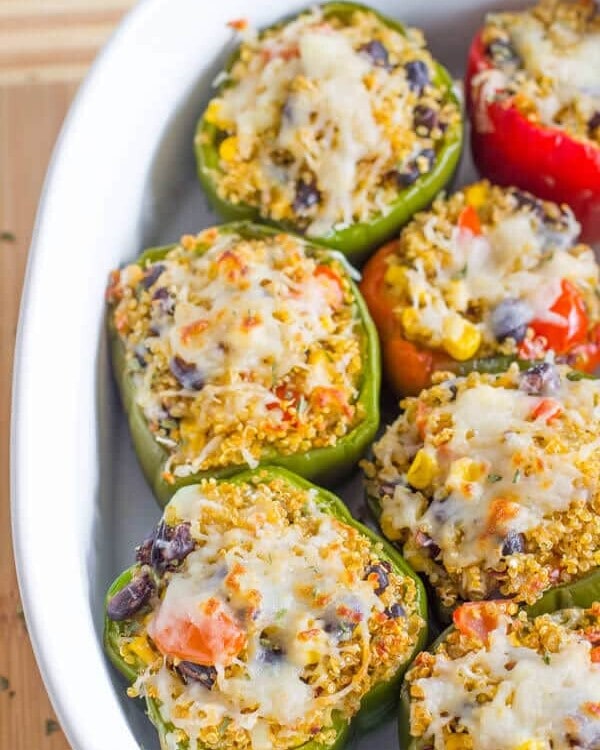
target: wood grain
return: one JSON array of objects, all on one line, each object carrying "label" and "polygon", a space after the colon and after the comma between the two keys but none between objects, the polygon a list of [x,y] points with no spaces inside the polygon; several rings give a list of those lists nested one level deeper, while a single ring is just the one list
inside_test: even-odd
[{"label": "wood grain", "polygon": [[0,353],[0,566],[0,750],[68,750],[69,746],[57,723],[36,666],[22,615],[10,540],[9,488],[9,435],[12,359],[21,289],[36,208],[50,154],[65,115],[79,84],[89,65],[125,11],[133,5],[133,0],[0,0]]}]

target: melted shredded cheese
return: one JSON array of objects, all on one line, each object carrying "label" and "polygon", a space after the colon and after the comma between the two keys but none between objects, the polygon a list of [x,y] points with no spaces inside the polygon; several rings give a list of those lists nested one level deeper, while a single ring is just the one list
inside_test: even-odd
[{"label": "melted shredded cheese", "polygon": [[[256,750],[277,747],[293,747],[328,730],[334,709],[348,718],[358,709],[361,696],[376,682],[390,676],[408,655],[420,618],[414,611],[414,583],[388,568],[382,592],[369,576],[368,566],[380,562],[368,539],[322,510],[313,490],[293,490],[280,481],[269,484],[235,486],[206,483],[181,489],[169,504],[165,515],[173,523],[189,523],[197,548],[186,557],[184,565],[166,579],[160,601],[145,625],[148,636],[159,644],[161,635],[183,622],[201,623],[206,612],[218,612],[243,632],[243,647],[233,654],[226,647],[214,660],[215,682],[211,687],[191,680],[184,687],[174,667],[178,662],[169,656],[150,665],[136,682],[136,691],[157,700],[162,717],[189,738],[204,739],[225,721],[240,747],[250,746]],[[404,591],[402,616],[394,619],[385,609]],[[208,639],[209,626],[199,624]]]},{"label": "melted shredded cheese", "polygon": [[472,750],[514,750],[518,748],[539,747],[561,750],[571,747],[595,749],[600,744],[600,664],[591,662],[591,643],[578,633],[565,631],[559,650],[551,653],[542,653],[521,643],[509,627],[506,617],[490,635],[488,648],[475,648],[453,659],[446,653],[436,654],[431,676],[415,680],[413,684],[422,697],[422,705],[431,720],[426,733],[435,750],[445,750],[449,724],[456,721],[470,736]]}]

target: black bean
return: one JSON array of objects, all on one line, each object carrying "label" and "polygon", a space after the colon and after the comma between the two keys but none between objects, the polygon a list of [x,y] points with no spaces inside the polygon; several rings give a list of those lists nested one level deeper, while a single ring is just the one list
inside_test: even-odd
[{"label": "black bean", "polygon": [[394,603],[383,611],[389,619],[397,619],[406,617],[406,612],[404,608],[398,603]]},{"label": "black bean", "polygon": [[296,184],[295,193],[295,198],[293,204],[293,209],[295,213],[301,215],[307,212],[310,208],[319,203],[321,196],[316,184],[313,182],[308,183],[303,180],[299,180]]},{"label": "black bean", "polygon": [[189,523],[183,523],[173,527],[166,524],[162,521],[158,526],[151,552],[151,564],[160,575],[167,570],[172,570],[179,566],[194,549],[195,545],[191,535]]},{"label": "black bean", "polygon": [[529,208],[533,214],[541,219],[545,218],[545,214],[543,202],[531,194],[527,192],[516,189],[511,191],[516,204],[518,208]]},{"label": "black bean", "polygon": [[358,623],[346,618],[340,618],[334,616],[327,620],[324,626],[324,631],[334,637],[336,641],[343,641],[350,638]]},{"label": "black bean", "polygon": [[204,387],[205,381],[203,376],[194,364],[185,362],[184,360],[177,356],[171,359],[169,366],[171,372],[182,386],[187,389],[194,390],[200,390]]},{"label": "black bean", "polygon": [[430,536],[421,530],[417,530],[415,536],[415,540],[418,546],[419,546],[425,550],[430,558],[434,559],[441,553],[441,549],[433,540]]},{"label": "black bean", "polygon": [[422,150],[419,154],[417,158],[419,160],[425,160],[427,164],[426,172],[431,170],[435,162],[436,156],[435,150],[431,148],[427,148]]},{"label": "black bean", "polygon": [[554,365],[548,362],[543,362],[533,366],[521,374],[519,388],[530,395],[551,395],[560,389],[560,374]]},{"label": "black bean", "polygon": [[285,655],[285,651],[281,643],[280,644],[272,634],[265,630],[260,635],[259,641],[261,648],[259,655],[259,658],[264,662],[268,664],[273,664],[282,660]]},{"label": "black bean", "polygon": [[359,47],[359,51],[365,53],[370,59],[373,65],[385,68],[389,68],[389,55],[385,46],[379,40],[373,40]]},{"label": "black bean", "polygon": [[111,598],[107,606],[107,614],[110,619],[114,621],[122,621],[132,618],[150,599],[155,589],[154,583],[148,574],[143,574],[135,577],[122,589]]},{"label": "black bean", "polygon": [[425,105],[418,105],[414,108],[413,119],[415,128],[422,128],[429,132],[435,128],[438,122],[438,115],[435,110]]},{"label": "black bean", "polygon": [[527,330],[528,324],[532,317],[532,312],[529,307],[524,301],[514,298],[506,298],[499,303],[491,313],[490,322],[493,333],[498,341],[503,341],[507,338],[512,338],[517,342],[521,342],[525,337]]},{"label": "black bean", "polygon": [[164,271],[166,267],[161,264],[154,264],[148,268],[145,273],[141,283],[144,288],[147,289],[153,285],[158,279]]},{"label": "black bean", "polygon": [[524,552],[525,550],[525,539],[523,534],[511,531],[505,537],[501,552],[503,556]]},{"label": "black bean", "polygon": [[518,65],[520,62],[520,58],[509,40],[504,38],[496,38],[489,43],[485,50],[486,54],[497,64],[502,65],[507,64]]},{"label": "black bean", "polygon": [[386,590],[389,585],[389,572],[391,572],[391,565],[386,561],[382,561],[379,563],[368,565],[365,569],[365,579],[368,579],[371,575],[375,575],[377,578],[377,586],[375,589],[375,594],[379,596]]},{"label": "black bean", "polygon": [[200,665],[187,661],[182,661],[175,667],[185,683],[194,682],[198,682],[208,689],[212,689],[216,681],[217,675],[216,667]]},{"label": "black bean", "polygon": [[[422,150],[418,155],[415,160],[409,162],[404,166],[402,170],[396,173],[396,180],[401,187],[407,187],[414,183],[421,175],[430,171],[435,161],[436,154],[434,149],[427,148]],[[420,169],[416,162],[425,161],[425,170]]]},{"label": "black bean", "polygon": [[136,547],[135,554],[135,560],[141,564],[151,565],[151,560],[152,550],[155,538],[155,530],[151,536],[147,537],[141,544]]},{"label": "black bean", "polygon": [[403,170],[396,173],[395,176],[400,187],[408,187],[414,183],[420,176],[420,171],[414,162],[410,162]]},{"label": "black bean", "polygon": [[406,63],[405,66],[406,75],[411,89],[421,92],[430,81],[430,74],[426,63],[421,60],[414,60]]},{"label": "black bean", "polygon": [[588,128],[590,135],[594,135],[596,129],[600,128],[600,111],[596,111],[588,121]]},{"label": "black bean", "polygon": [[152,301],[158,302],[160,310],[166,314],[172,314],[175,307],[175,303],[173,298],[166,287],[160,287],[153,292]]}]

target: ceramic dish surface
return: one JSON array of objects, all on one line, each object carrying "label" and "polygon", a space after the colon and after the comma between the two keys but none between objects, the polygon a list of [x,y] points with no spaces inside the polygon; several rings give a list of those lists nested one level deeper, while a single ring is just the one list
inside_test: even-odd
[{"label": "ceramic dish surface", "polygon": [[[125,685],[104,657],[101,638],[104,592],[114,576],[132,562],[132,550],[158,520],[159,510],[136,462],[109,367],[104,320],[104,292],[109,270],[135,258],[144,247],[162,244],[218,222],[209,209],[196,178],[193,145],[194,127],[210,96],[211,84],[235,42],[226,21],[247,16],[259,28],[306,7],[306,2],[258,0],[249,5],[241,0],[144,0],[126,18],[92,70],[69,114],[54,154],[39,210],[24,293],[15,366],[12,435],[12,492],[14,542],[23,602],[36,655],[57,715],[74,750],[158,750],[158,739],[140,704],[125,697]],[[521,7],[524,3],[484,0],[456,0],[452,5],[429,0],[381,1],[371,3],[377,10],[423,29],[434,56],[458,78],[462,77],[469,41],[489,9]],[[394,717],[372,734],[352,740],[358,746],[398,747]],[[354,478],[340,492],[358,518],[364,518],[361,481]],[[474,180],[474,172],[465,154],[457,184]]]}]

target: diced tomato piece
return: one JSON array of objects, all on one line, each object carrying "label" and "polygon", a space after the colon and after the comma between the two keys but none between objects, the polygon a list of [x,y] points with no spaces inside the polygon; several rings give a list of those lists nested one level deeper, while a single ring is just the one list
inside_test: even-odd
[{"label": "diced tomato piece", "polygon": [[315,277],[320,281],[324,288],[327,301],[335,310],[343,304],[344,296],[342,281],[338,273],[328,265],[318,265],[314,272]]},{"label": "diced tomato piece", "polygon": [[471,602],[464,603],[453,612],[453,623],[460,633],[466,636],[479,639],[482,643],[487,643],[489,634],[498,627],[500,616],[509,613],[511,602],[507,600],[489,600],[491,601]]},{"label": "diced tomato piece", "polygon": [[544,398],[534,407],[529,416],[530,420],[534,421],[540,419],[548,423],[552,422],[556,418],[562,413],[562,405],[554,399],[548,398]]},{"label": "diced tomato piece", "polygon": [[600,718],[600,702],[584,702],[583,707],[585,712],[595,717]]},{"label": "diced tomato piece", "polygon": [[591,661],[594,663],[600,663],[600,646],[597,646],[591,649]]},{"label": "diced tomato piece", "polygon": [[216,607],[210,604],[216,600],[208,600],[193,619],[179,619],[170,621],[158,630],[154,629],[150,634],[157,647],[163,654],[201,665],[207,666],[218,664],[228,665],[245,646],[246,636],[230,615],[223,610],[218,603]]},{"label": "diced tomato piece", "polygon": [[570,281],[563,279],[561,286],[561,292],[550,308],[550,312],[554,313],[561,320],[543,320],[535,319],[529,324],[537,336],[543,336],[546,340],[549,349],[553,349],[557,354],[565,354],[575,346],[585,342],[588,334],[589,321],[583,297],[579,291]]},{"label": "diced tomato piece", "polygon": [[470,232],[472,235],[477,236],[482,234],[482,230],[481,225],[477,211],[473,206],[468,205],[463,208],[459,216],[457,224],[460,229]]}]

